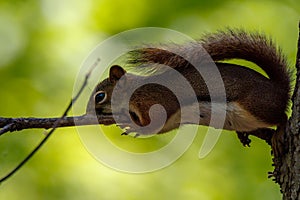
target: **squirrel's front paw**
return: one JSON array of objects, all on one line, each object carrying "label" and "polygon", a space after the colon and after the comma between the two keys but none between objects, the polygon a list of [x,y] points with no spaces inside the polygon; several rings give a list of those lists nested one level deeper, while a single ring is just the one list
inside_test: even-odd
[{"label": "squirrel's front paw", "polygon": [[141,134],[136,133],[139,131],[130,124],[119,124],[116,126],[119,126],[123,131],[124,132],[120,135],[130,135],[135,134],[132,136],[137,137]]}]

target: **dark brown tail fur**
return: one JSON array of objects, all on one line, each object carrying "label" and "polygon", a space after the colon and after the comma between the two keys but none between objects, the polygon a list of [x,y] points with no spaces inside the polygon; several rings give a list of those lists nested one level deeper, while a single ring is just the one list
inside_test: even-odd
[{"label": "dark brown tail fur", "polygon": [[227,29],[227,30],[205,35],[202,39],[196,42],[192,42],[182,45],[167,45],[159,47],[142,48],[131,52],[129,62],[136,64],[158,63],[167,65],[180,71],[180,68],[190,67],[189,62],[179,55],[186,55],[194,60],[199,60],[203,59],[203,49],[199,51],[199,44],[203,47],[215,62],[231,59],[242,59],[253,62],[266,72],[271,81],[273,81],[282,91],[286,92],[287,102],[290,96],[291,85],[290,87],[290,81],[291,74],[287,65],[286,59],[279,48],[277,48],[273,41],[262,34],[256,33],[248,33],[242,30]]}]

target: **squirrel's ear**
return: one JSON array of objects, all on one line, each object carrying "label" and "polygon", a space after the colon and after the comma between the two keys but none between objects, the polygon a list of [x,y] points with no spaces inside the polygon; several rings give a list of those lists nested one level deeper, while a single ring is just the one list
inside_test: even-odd
[{"label": "squirrel's ear", "polygon": [[126,72],[123,68],[118,65],[114,65],[110,68],[109,77],[110,82],[114,83],[118,81]]}]

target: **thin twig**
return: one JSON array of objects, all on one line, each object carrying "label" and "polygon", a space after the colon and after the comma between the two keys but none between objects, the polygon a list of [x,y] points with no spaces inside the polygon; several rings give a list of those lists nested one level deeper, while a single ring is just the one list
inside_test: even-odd
[{"label": "thin twig", "polygon": [[0,183],[4,182],[6,180],[12,176],[14,174],[31,158],[43,145],[50,137],[54,132],[62,120],[64,119],[74,103],[75,103],[78,98],[79,97],[86,86],[89,78],[93,70],[97,65],[100,60],[101,59],[98,59],[88,72],[85,77],[84,81],[80,89],[76,95],[71,100],[68,106],[61,117],[55,121],[53,125],[51,130],[45,137],[33,150],[33,151],[10,172],[2,178],[0,179]]}]

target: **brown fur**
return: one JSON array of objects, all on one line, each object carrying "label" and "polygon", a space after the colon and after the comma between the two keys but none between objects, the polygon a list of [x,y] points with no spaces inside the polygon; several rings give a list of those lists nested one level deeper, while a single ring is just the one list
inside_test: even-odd
[{"label": "brown fur", "polygon": [[[286,59],[270,39],[261,34],[229,29],[229,30],[207,35],[202,39],[198,41],[181,45],[164,45],[156,47],[149,47],[135,50],[130,53],[129,63],[136,65],[138,69],[146,70],[153,68],[159,70],[160,68],[159,64],[163,64],[173,68],[188,80],[196,95],[199,102],[210,102],[213,94],[216,101],[222,90],[218,83],[218,79],[214,80],[213,75],[210,82],[214,91],[210,94],[203,78],[194,67],[193,63],[200,64],[200,67],[209,71],[209,66],[205,51],[209,54],[217,66],[223,81],[225,88],[227,102],[231,105],[239,105],[237,110],[241,110],[243,120],[248,117],[255,124],[281,125],[286,119],[286,113],[290,97],[290,73],[286,63]],[[139,76],[128,73],[122,68],[117,66],[113,66],[110,71],[110,77],[97,85],[93,93],[94,94],[98,91],[106,91],[108,97],[106,101],[100,105],[95,104],[92,94],[87,108],[87,112],[95,111],[99,114],[112,113],[111,108],[110,101],[115,85],[124,74],[129,75],[120,86],[119,94],[120,98],[119,112],[122,113],[122,98],[133,84],[158,80],[162,80],[174,87],[184,99],[184,102],[188,104],[195,104],[186,89],[176,77],[173,70],[167,70],[159,74],[153,74],[149,76]],[[152,105],[157,104],[164,106],[168,119],[180,110],[179,103],[174,94],[166,87],[155,84],[146,84],[136,90],[130,98],[129,107],[130,116],[137,125],[144,126],[148,125],[151,121],[149,115],[149,110]],[[266,72],[268,78],[249,68],[233,64],[224,63],[218,62],[234,58],[243,59],[255,63]],[[177,127],[179,122],[175,121],[173,125],[162,131],[167,131]],[[131,131],[139,131],[132,127]],[[240,116],[238,112],[234,117]]]}]

